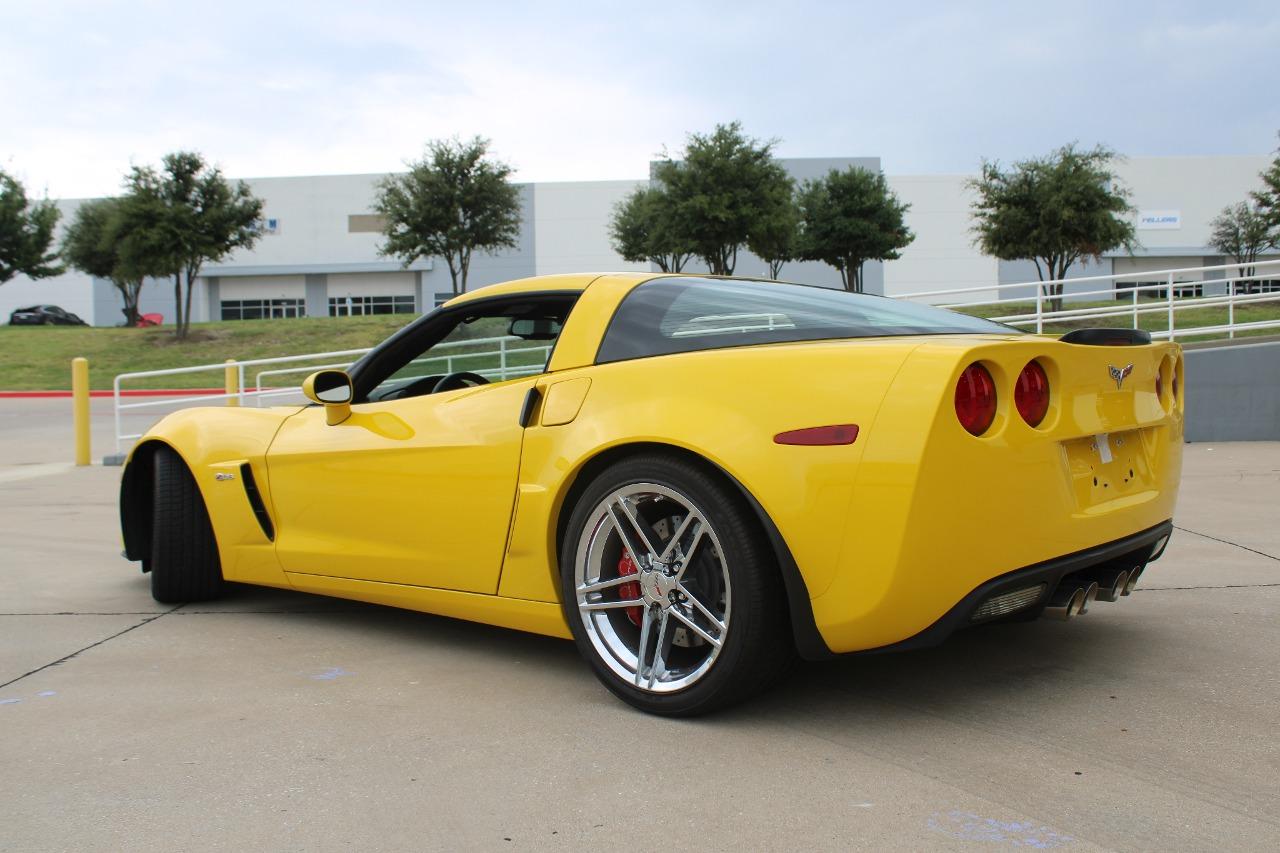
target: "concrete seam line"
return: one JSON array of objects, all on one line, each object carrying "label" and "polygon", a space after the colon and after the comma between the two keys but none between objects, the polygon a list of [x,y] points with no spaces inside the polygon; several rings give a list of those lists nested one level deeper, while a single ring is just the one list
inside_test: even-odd
[{"label": "concrete seam line", "polygon": [[174,614],[174,610],[157,614],[152,611],[100,612],[92,611],[22,612],[0,612],[0,617],[42,617],[65,616],[120,616],[133,615],[157,617],[167,615],[267,615],[294,614],[363,613],[371,611],[359,608],[326,608],[313,610],[187,610]]},{"label": "concrete seam line", "polygon": [[6,682],[0,684],[0,690],[30,676],[73,659],[84,652],[96,647],[129,632],[152,622],[179,609],[184,605],[179,605],[170,610],[153,616],[140,622],[73,652],[63,657],[32,670]]},{"label": "concrete seam line", "polygon": [[[997,738],[1003,743],[1015,740],[1053,757],[1070,761],[1080,760],[1079,741],[1065,742],[1039,736],[1021,735],[969,713],[923,703],[868,693],[865,688],[856,689],[835,682],[830,688],[833,692],[842,693],[928,718],[947,726],[976,729],[981,735]],[[1219,794],[1214,788],[1201,786],[1194,781],[1155,775],[1144,769],[1094,751],[1085,754],[1088,761],[1102,765],[1135,781],[1184,796],[1195,796],[1234,814],[1258,820],[1253,810]],[[928,765],[923,766],[903,760],[893,751],[871,742],[845,741],[846,733],[821,734],[804,725],[793,723],[789,728],[883,762],[959,790],[965,790],[955,776]],[[1011,808],[1004,791],[975,792],[974,795],[989,803]],[[1025,812],[1047,826],[1056,822],[1037,811]],[[1103,846],[1099,841],[1077,834],[1075,839]]]},{"label": "concrete seam line", "polygon": [[71,463],[54,462],[56,463],[39,463],[17,466],[10,468],[6,467],[0,471],[0,483],[16,482],[70,472],[76,467]]},{"label": "concrete seam line", "polygon": [[1181,591],[1198,590],[1239,589],[1280,587],[1280,583],[1264,583],[1262,584],[1242,584],[1207,586],[1175,587],[1138,587],[1134,592]]},{"label": "concrete seam line", "polygon": [[0,617],[38,617],[61,616],[156,616],[167,615],[163,613],[158,614],[153,611],[115,612],[98,612],[94,611],[78,612],[69,611],[47,612],[27,612],[0,612]]},{"label": "concrete seam line", "polygon": [[1238,548],[1266,557],[1273,560],[1280,561],[1280,557],[1224,539],[1173,525],[1175,529],[1225,544],[1231,545]]}]

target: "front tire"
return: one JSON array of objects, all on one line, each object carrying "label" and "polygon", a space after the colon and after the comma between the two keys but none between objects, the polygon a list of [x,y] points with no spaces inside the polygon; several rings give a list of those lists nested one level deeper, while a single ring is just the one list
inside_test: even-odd
[{"label": "front tire", "polygon": [[774,683],[794,659],[784,590],[776,559],[753,512],[733,487],[694,463],[664,455],[646,454],[615,463],[596,477],[581,495],[570,518],[561,554],[562,602],[577,646],[597,677],[618,697],[643,711],[668,716],[698,716],[738,702]]},{"label": "front tire", "polygon": [[213,599],[223,594],[224,585],[216,542],[207,511],[196,481],[182,459],[169,447],[161,447],[154,453],[154,476],[152,542],[149,562],[152,594],[156,602],[175,604]]}]

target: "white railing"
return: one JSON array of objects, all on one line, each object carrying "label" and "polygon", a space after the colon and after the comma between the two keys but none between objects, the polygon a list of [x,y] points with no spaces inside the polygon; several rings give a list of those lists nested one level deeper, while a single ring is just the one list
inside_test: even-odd
[{"label": "white railing", "polygon": [[[117,455],[123,452],[124,443],[141,437],[143,432],[125,433],[124,415],[141,410],[168,409],[196,404],[206,404],[221,401],[228,405],[243,405],[249,401],[260,407],[263,400],[300,395],[301,385],[275,385],[277,378],[293,375],[307,375],[321,369],[347,369],[355,358],[369,352],[371,348],[357,349],[279,357],[233,361],[159,370],[131,372],[117,375],[113,382],[115,441]],[[453,373],[456,367],[481,358],[491,363],[496,355],[497,366],[472,371],[486,378],[503,380],[542,372],[551,349],[550,345],[516,347],[509,344],[523,340],[512,335],[437,344],[432,351],[489,345],[496,345],[491,348],[478,351],[456,352],[414,360],[412,364],[442,364],[444,371],[426,371],[423,376],[436,372]],[[137,402],[124,402],[125,382],[168,376],[212,373],[225,380],[228,370],[236,375],[235,390],[227,393],[184,395],[179,391],[173,396]],[[542,364],[511,364],[533,354],[542,355]],[[251,374],[253,383],[252,391],[245,382]]]},{"label": "white railing", "polygon": [[[903,294],[898,299],[926,299],[939,307],[955,309],[1035,301],[1035,311],[990,317],[995,321],[1017,326],[1034,326],[1037,333],[1043,333],[1045,325],[1058,321],[1128,317],[1134,329],[1139,328],[1141,315],[1164,314],[1166,329],[1150,332],[1157,339],[1209,334],[1234,338],[1238,331],[1280,328],[1280,320],[1236,322],[1236,306],[1262,302],[1280,302],[1280,292],[1249,293],[1249,282],[1271,282],[1280,280],[1280,261],[1259,261],[1252,264],[1235,264],[1182,268],[1000,285],[991,285]],[[1205,326],[1177,326],[1177,311],[1225,307],[1227,311],[1227,322]],[[1177,291],[1225,284],[1225,293],[1177,297]],[[1089,298],[1117,300],[1115,305],[1069,308],[1069,301]],[[1045,290],[1050,285],[1064,285],[1074,288],[1060,296],[1046,295]],[[1100,289],[1076,290],[1074,286],[1105,281],[1109,286]],[[963,295],[994,292],[998,297],[965,301]],[[1046,304],[1054,299],[1064,300],[1060,310],[1046,310]],[[1228,275],[1243,267],[1253,268],[1253,275]],[[1139,296],[1151,293],[1154,300],[1142,303]],[[1156,283],[1140,284],[1136,281],[1150,281],[1153,277],[1161,280]],[[1030,287],[1034,295],[1018,296],[1011,294],[1026,293]],[[1219,273],[1219,277],[1203,277],[1210,273]],[[1135,284],[1117,287],[1127,280]],[[1119,303],[1122,297],[1127,298],[1127,305]]]},{"label": "white railing", "polygon": [[738,333],[754,331],[770,331],[780,328],[795,328],[794,324],[788,316],[782,313],[735,313],[731,314],[697,316],[688,320],[685,326],[672,332],[672,337],[684,337],[701,336],[728,333]]},{"label": "white railing", "polygon": [[[1152,331],[1152,338],[1224,334],[1230,338],[1245,330],[1280,329],[1280,320],[1236,321],[1236,307],[1265,302],[1280,302],[1280,292],[1248,293],[1248,283],[1280,281],[1280,261],[1260,261],[1250,265],[1256,272],[1250,276],[1228,274],[1244,265],[1235,264],[1084,277],[1053,281],[979,286],[899,295],[899,299],[926,299],[945,308],[963,308],[1034,301],[1035,310],[990,318],[1014,326],[1034,326],[1037,333],[1056,321],[1126,317],[1138,329],[1142,315],[1164,314],[1167,329]],[[114,414],[117,455],[125,442],[140,437],[142,433],[124,433],[123,416],[129,412],[222,401],[234,405],[299,395],[299,385],[276,386],[277,380],[329,368],[345,368],[371,348],[219,363],[121,374],[114,379]],[[438,344],[433,351],[494,344],[484,351],[445,353],[415,360],[414,364],[438,366],[421,374],[450,373],[468,360],[497,358],[498,365],[473,371],[487,378],[507,379],[542,372],[551,346],[513,347],[508,344],[521,338],[506,336]],[[228,368],[235,373],[235,391],[230,393],[177,396],[131,403],[122,402],[122,383],[142,379],[207,372],[224,376]],[[784,314],[756,313],[701,317],[677,336],[711,334],[730,330],[724,323],[738,323],[731,330],[765,330],[792,326]],[[1226,306],[1228,322],[1205,326],[1176,326],[1178,311]],[[1064,306],[1058,311],[1045,310],[1047,301],[1059,297],[1045,296],[1045,286],[1061,284],[1073,287],[1094,282],[1106,282],[1106,288],[1063,293]],[[1127,304],[1070,308],[1070,301],[1093,296],[1113,300],[1120,296],[1127,297]],[[1178,298],[1178,289],[1226,284],[1225,293]],[[542,353],[543,364],[509,364],[511,355]],[[1158,275],[1162,282],[1116,288],[1119,282],[1149,280]],[[997,297],[965,301],[966,295],[993,293]],[[1157,298],[1146,302],[1139,300],[1143,293],[1154,293]],[[253,389],[249,391],[246,380],[252,372]],[[1208,273],[1221,273],[1218,278],[1203,278]]]}]

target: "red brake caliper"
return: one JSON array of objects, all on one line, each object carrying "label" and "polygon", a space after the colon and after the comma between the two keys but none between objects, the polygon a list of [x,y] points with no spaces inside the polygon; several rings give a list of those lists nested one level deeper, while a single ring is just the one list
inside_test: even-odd
[{"label": "red brake caliper", "polygon": [[[625,549],[618,565],[618,573],[620,577],[638,574],[638,567]],[[641,597],[641,590],[638,582],[629,582],[618,586],[620,599],[635,599]],[[626,608],[625,613],[629,620],[636,626],[640,626],[642,617],[642,608],[638,606]]]}]

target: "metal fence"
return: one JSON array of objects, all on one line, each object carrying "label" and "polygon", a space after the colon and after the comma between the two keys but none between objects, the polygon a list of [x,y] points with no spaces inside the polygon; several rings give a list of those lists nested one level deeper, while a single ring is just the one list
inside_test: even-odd
[{"label": "metal fence", "polygon": [[[372,348],[357,349],[258,359],[237,360],[178,368],[117,374],[113,382],[113,409],[116,455],[124,453],[125,444],[142,436],[143,432],[126,432],[125,416],[153,411],[160,415],[177,408],[221,401],[227,405],[264,405],[301,397],[301,384],[279,383],[284,377],[306,375],[322,369],[346,369]],[[543,372],[551,345],[513,346],[515,342],[526,343],[513,335],[437,344],[432,351],[458,350],[410,362],[422,366],[422,377],[435,372],[451,373],[458,367],[479,360],[497,364],[472,371],[486,378],[502,380]],[[223,380],[224,393],[185,394],[175,389],[175,395],[127,403],[126,384],[160,377],[211,373]],[[541,356],[541,363],[527,364],[529,356]]]},{"label": "metal fence", "polygon": [[[1233,339],[1241,331],[1280,329],[1280,319],[1237,322],[1237,307],[1280,301],[1280,260],[1252,263],[1250,274],[1229,275],[1232,269],[1240,273],[1243,265],[1233,264],[1084,277],[1051,281],[981,286],[904,294],[896,298],[928,301],[940,307],[958,309],[1034,302],[1034,309],[990,318],[1014,326],[1034,326],[1037,333],[1056,323],[1125,317],[1136,330],[1144,316],[1163,315],[1165,328],[1150,331],[1155,339],[1221,334]],[[113,382],[116,454],[143,433],[125,433],[124,416],[144,410],[166,411],[177,407],[223,401],[228,405],[258,404],[300,397],[300,386],[286,379],[324,369],[345,369],[371,348],[366,348],[119,374]],[[521,338],[506,336],[438,344],[432,351],[458,349],[412,362],[422,366],[424,376],[436,372],[450,373],[469,360],[496,358],[497,365],[472,371],[488,378],[505,379],[542,372],[551,346],[513,346]],[[137,402],[123,402],[123,384],[151,378],[208,372],[224,376],[224,394],[181,395]],[[754,329],[771,329],[791,325],[783,314],[737,314],[699,318],[700,325],[684,334],[724,331],[731,325],[736,332],[745,321]],[[1177,325],[1179,311],[1226,307],[1226,322],[1207,325]],[[1047,285],[1081,286],[1094,283],[1105,286],[1065,293],[1060,310],[1046,310],[1054,297],[1045,294]],[[1071,308],[1069,303],[1090,298],[1115,304]],[[542,363],[515,364],[533,354],[542,354]],[[966,300],[966,295],[994,293],[996,298]],[[1222,286],[1223,293],[1203,295],[1205,287]],[[463,347],[489,346],[479,351],[463,351]],[[1190,290],[1199,290],[1201,295],[1177,295]],[[1159,276],[1159,283],[1138,284]]]},{"label": "metal fence", "polygon": [[[1241,264],[1195,267],[933,291],[905,294],[897,298],[927,300],[940,307],[956,309],[1034,302],[1034,310],[991,317],[995,321],[1017,326],[1034,326],[1037,334],[1056,322],[1126,317],[1134,329],[1139,328],[1142,315],[1163,315],[1165,328],[1150,331],[1153,338],[1174,340],[1177,336],[1218,335],[1234,338],[1238,332],[1247,330],[1280,329],[1280,319],[1236,322],[1237,306],[1280,301],[1280,261],[1260,261],[1245,267],[1254,271],[1249,274],[1229,275],[1231,270],[1242,271]],[[1226,307],[1227,323],[1177,326],[1178,311]],[[1089,290],[1073,290],[1058,297],[1046,295],[1046,288],[1057,285],[1074,286],[1099,282],[1107,286]],[[1096,301],[1113,301],[1113,305],[1070,308],[1069,303],[1091,297]],[[964,294],[997,292],[996,298],[965,301]],[[1045,310],[1055,297],[1064,300],[1059,310]],[[1222,285],[1223,293],[1203,295],[1205,288]],[[1034,296],[1020,297],[1000,294],[1022,294],[1034,288]],[[1155,277],[1162,279],[1158,283],[1137,284]],[[1202,295],[1177,296],[1198,289]],[[1189,278],[1214,273],[1218,276],[1210,278]]]}]

